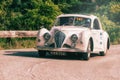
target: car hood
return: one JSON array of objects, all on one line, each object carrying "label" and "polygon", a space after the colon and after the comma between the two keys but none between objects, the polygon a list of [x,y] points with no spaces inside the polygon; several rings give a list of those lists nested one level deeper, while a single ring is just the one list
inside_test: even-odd
[{"label": "car hood", "polygon": [[69,34],[75,34],[80,33],[84,31],[89,30],[89,28],[82,27],[70,26],[56,26],[58,27],[53,27],[51,31],[51,32],[55,33],[56,31],[60,31],[65,33],[67,34],[71,33]]}]

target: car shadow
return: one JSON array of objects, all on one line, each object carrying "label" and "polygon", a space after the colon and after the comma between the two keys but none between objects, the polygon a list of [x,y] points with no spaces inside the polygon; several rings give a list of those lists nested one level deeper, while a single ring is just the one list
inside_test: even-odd
[{"label": "car shadow", "polygon": [[36,51],[5,51],[6,54],[3,54],[9,56],[14,56],[27,57],[35,58],[39,58],[39,57]]},{"label": "car shadow", "polygon": [[[38,51],[5,51],[6,54],[3,55],[10,56],[16,56],[23,57],[36,58],[40,58],[51,59],[64,60],[83,60],[84,61],[82,56],[78,56],[74,55],[70,56],[66,55],[67,56],[54,55],[50,55],[48,54],[47,56],[43,57],[39,57],[38,53],[36,52]],[[93,57],[100,56],[97,54],[92,54],[91,52],[91,58]]]}]

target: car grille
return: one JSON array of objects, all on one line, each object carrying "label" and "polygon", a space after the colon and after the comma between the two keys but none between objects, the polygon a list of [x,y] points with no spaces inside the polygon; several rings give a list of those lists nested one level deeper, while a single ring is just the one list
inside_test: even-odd
[{"label": "car grille", "polygon": [[58,48],[60,48],[61,47],[63,42],[65,38],[65,34],[63,32],[59,31],[57,32],[56,33],[54,37],[56,46]]}]

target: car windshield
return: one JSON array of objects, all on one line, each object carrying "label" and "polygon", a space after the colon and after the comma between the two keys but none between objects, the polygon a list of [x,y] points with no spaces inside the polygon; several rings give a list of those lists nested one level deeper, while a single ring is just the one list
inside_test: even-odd
[{"label": "car windshield", "polygon": [[90,27],[91,23],[91,19],[90,18],[78,17],[66,16],[68,17],[61,17],[57,18],[55,25],[56,26],[77,26]]}]

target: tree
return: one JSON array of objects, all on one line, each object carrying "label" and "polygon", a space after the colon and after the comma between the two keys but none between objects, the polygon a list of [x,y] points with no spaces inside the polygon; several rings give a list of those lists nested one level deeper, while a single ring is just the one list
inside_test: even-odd
[{"label": "tree", "polygon": [[110,13],[110,19],[116,23],[118,25],[120,25],[120,2],[115,1],[114,3],[113,1],[109,4],[110,6],[110,11],[111,15]]},{"label": "tree", "polygon": [[3,30],[36,30],[40,28],[40,26],[44,26],[44,27],[48,28],[53,24],[54,20],[55,19],[57,15],[61,14],[61,12],[57,5],[56,5],[50,0],[44,0],[46,1],[42,0],[9,0],[5,1],[4,0],[0,1],[0,22],[1,20],[0,24],[1,28],[0,29]]}]

